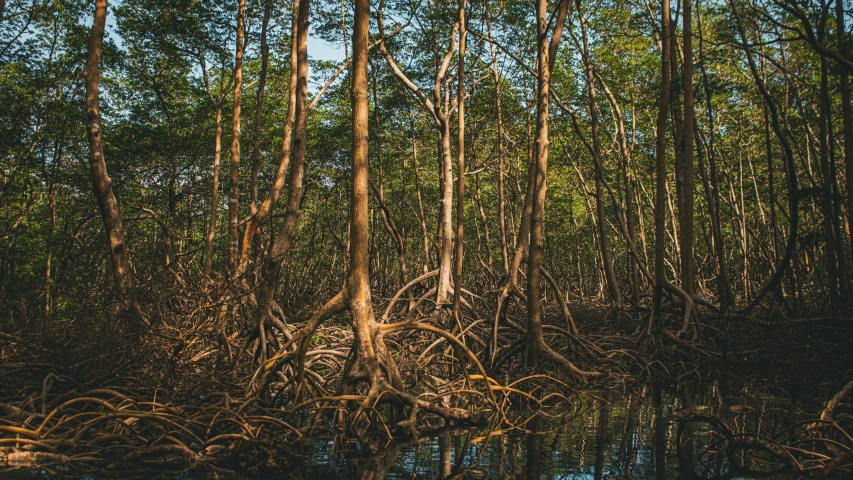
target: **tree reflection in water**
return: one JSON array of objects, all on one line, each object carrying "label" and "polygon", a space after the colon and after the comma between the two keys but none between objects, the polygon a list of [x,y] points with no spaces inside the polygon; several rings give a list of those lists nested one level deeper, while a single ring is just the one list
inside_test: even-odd
[{"label": "tree reflection in water", "polygon": [[[297,478],[348,480],[493,478],[498,479],[607,479],[731,478],[725,455],[719,455],[709,441],[709,426],[704,423],[681,423],[674,420],[683,411],[703,411],[717,414],[744,432],[758,432],[767,435],[793,424],[795,419],[783,409],[762,407],[769,402],[743,386],[726,386],[721,381],[706,385],[682,386],[675,388],[651,386],[624,393],[614,392],[579,395],[567,411],[548,410],[531,418],[520,428],[494,431],[454,429],[424,435],[418,439],[397,440],[371,454],[365,446],[354,445],[332,447],[332,441],[314,441],[307,443],[301,464],[293,474]],[[732,391],[732,397],[723,397],[725,391]],[[762,466],[758,464],[750,467],[761,470]],[[783,404],[788,400],[775,399]]]}]

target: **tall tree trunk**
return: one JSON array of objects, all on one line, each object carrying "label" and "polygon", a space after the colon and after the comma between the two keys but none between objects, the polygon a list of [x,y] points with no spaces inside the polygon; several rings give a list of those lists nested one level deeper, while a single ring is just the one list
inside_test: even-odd
[{"label": "tall tree trunk", "polygon": [[213,168],[212,190],[211,195],[211,209],[208,227],[204,269],[204,277],[209,281],[211,272],[213,253],[213,248],[215,237],[218,212],[218,196],[220,168],[222,129],[222,102],[216,103],[215,122],[215,144]]},{"label": "tall tree trunk", "polygon": [[[530,220],[530,242],[527,266],[527,323],[528,363],[534,367],[543,359],[550,360],[574,375],[584,377],[597,376],[597,372],[585,372],[580,370],[564,357],[557,353],[545,342],[543,334],[541,296],[542,265],[544,250],[544,213],[547,190],[547,175],[550,140],[548,126],[550,86],[551,58],[549,54],[549,43],[553,49],[558,48],[559,38],[549,42],[548,29],[547,0],[536,0],[537,38],[537,71],[536,134],[535,138],[534,155],[531,165],[533,187]],[[559,34],[555,31],[555,37]]]},{"label": "tall tree trunk", "polygon": [[465,109],[465,56],[467,29],[466,30],[465,0],[459,0],[459,46],[457,76],[457,88],[458,114],[457,131],[458,135],[457,142],[457,198],[456,241],[453,301],[453,310],[458,322],[463,270],[465,191]]},{"label": "tall tree trunk", "polygon": [[501,82],[497,66],[497,59],[494,46],[491,42],[489,43],[492,62],[492,72],[494,80],[495,90],[495,105],[497,116],[498,160],[498,211],[500,234],[502,260],[504,275],[509,274],[509,261],[508,242],[506,224],[505,176],[505,155],[504,134],[503,115],[501,101]]},{"label": "tall tree trunk", "polygon": [[[250,212],[253,217],[258,212],[258,177],[261,164],[261,135],[263,119],[263,108],[269,58],[269,46],[267,40],[268,25],[271,14],[271,0],[264,0],[264,10],[261,31],[261,69],[259,75],[256,97],[252,153],[251,158],[250,199]],[[252,247],[256,254],[260,254],[261,246],[261,240],[260,229],[255,229],[251,238]],[[244,245],[246,240],[244,237]]]},{"label": "tall tree trunk", "polygon": [[125,240],[125,234],[119,209],[112,187],[112,183],[107,171],[103,149],[103,138],[99,104],[99,64],[107,14],[107,0],[96,0],[94,19],[88,43],[88,52],[85,72],[86,104],[86,121],[87,133],[90,150],[90,171],[93,187],[93,191],[98,203],[108,240],[116,290],[119,300],[128,307],[138,309],[133,295],[132,268]]},{"label": "tall tree trunk", "polygon": [[693,298],[695,290],[694,269],[694,197],[695,185],[694,162],[694,127],[695,119],[693,87],[692,13],[692,0],[683,0],[683,50],[684,54],[683,71],[684,120],[683,135],[683,194],[682,205],[683,209],[681,230],[680,230],[682,281],[684,290]]},{"label": "tall tree trunk", "polygon": [[[842,104],[844,159],[846,174],[847,207],[848,223],[853,229],[853,182],[853,108],[851,104],[850,70],[843,62],[839,62],[839,79]],[[836,0],[836,31],[837,41],[840,46],[848,41],[845,25],[844,1]],[[848,257],[853,261],[853,238],[849,238],[849,249]]]},{"label": "tall tree trunk", "polygon": [[656,148],[655,175],[656,181],[655,216],[655,284],[653,292],[652,310],[650,315],[649,328],[650,332],[660,327],[662,294],[666,280],[665,265],[667,248],[666,247],[667,179],[666,157],[667,141],[666,136],[667,130],[671,83],[670,78],[671,45],[670,36],[670,9],[668,0],[663,0],[661,18],[661,79],[662,83],[661,96],[657,117],[656,134]]},{"label": "tall tree trunk", "polygon": [[296,114],[298,73],[299,61],[298,57],[299,45],[299,9],[300,1],[296,0],[293,4],[291,32],[290,65],[289,94],[287,107],[283,129],[283,142],[278,166],[269,195],[253,212],[245,228],[241,250],[239,274],[245,272],[249,264],[252,239],[256,237],[261,225],[273,212],[279,200],[285,184],[287,171],[291,161],[292,141]]},{"label": "tall tree trunk", "polygon": [[769,109],[772,126],[775,134],[781,145],[786,161],[786,173],[788,181],[789,225],[788,237],[784,254],[776,265],[774,273],[761,290],[741,312],[749,313],[767,293],[773,291],[777,292],[784,274],[790,264],[795,253],[798,234],[799,218],[799,190],[795,159],[792,147],[781,125],[777,106],[764,80],[759,73],[737,6],[737,0],[729,0],[728,3],[734,14],[739,35],[745,46],[744,52],[756,85]]},{"label": "tall tree trunk", "polygon": [[716,132],[712,99],[712,94],[704,61],[703,40],[701,29],[701,16],[700,20],[699,45],[700,64],[709,128],[709,142],[706,150],[709,169],[705,187],[706,199],[708,204],[714,251],[717,262],[717,287],[720,306],[722,310],[726,311],[735,307],[735,299],[729,278],[723,237],[720,220],[720,198],[715,145]]},{"label": "tall tree trunk", "polygon": [[367,72],[368,54],[369,0],[356,0],[353,40],[353,56],[351,86],[352,110],[352,174],[350,216],[350,264],[346,289],[354,334],[353,345],[354,355],[344,379],[350,392],[359,380],[367,380],[371,386],[370,402],[376,401],[381,392],[402,387],[397,367],[385,346],[380,326],[375,320],[370,292],[368,182],[369,165],[368,150],[368,85]]},{"label": "tall tree trunk", "polygon": [[819,116],[819,145],[820,167],[823,183],[823,189],[821,197],[823,235],[825,244],[825,261],[831,309],[833,313],[837,313],[839,306],[839,296],[837,250],[833,225],[834,210],[832,198],[834,181],[829,156],[828,126],[829,108],[828,76],[827,59],[821,55],[820,59]]},{"label": "tall tree trunk", "polygon": [[547,35],[547,0],[536,0],[537,33],[537,109],[534,154],[530,169],[536,173],[532,176],[533,186],[533,198],[530,219],[530,242],[527,269],[528,282],[527,289],[527,330],[529,350],[529,362],[532,366],[537,364],[544,349],[548,348],[543,340],[541,301],[541,268],[544,249],[544,211],[547,188],[547,174],[549,147],[548,123],[550,74]]},{"label": "tall tree trunk", "polygon": [[453,239],[454,235],[453,226],[453,165],[451,143],[450,115],[441,118],[440,131],[440,178],[441,186],[440,190],[441,202],[439,217],[439,271],[436,298],[436,308],[445,308],[451,306],[453,298],[452,276],[453,270]]},{"label": "tall tree trunk", "polygon": [[230,167],[230,182],[228,220],[228,236],[229,248],[228,252],[229,266],[234,273],[237,268],[239,243],[238,232],[239,196],[240,137],[241,129],[241,106],[244,46],[246,0],[239,0],[237,19],[237,26],[235,64],[235,83],[232,128],[232,135],[230,151],[231,156]]},{"label": "tall tree trunk", "polygon": [[[624,308],[623,300],[614,269],[608,233],[604,197],[603,178],[604,174],[603,166],[596,162],[596,186],[595,190],[596,208],[599,229],[600,249],[610,299],[619,310]],[[595,157],[600,158],[599,112],[597,102],[594,73],[588,45],[587,22],[578,2],[578,13],[580,21],[583,45],[582,55],[586,71],[592,140]]]},{"label": "tall tree trunk", "polygon": [[[310,0],[299,0],[296,6],[296,37],[296,79],[292,157],[290,161],[290,175],[288,183],[288,200],[282,223],[278,231],[272,235],[262,268],[261,276],[263,283],[259,290],[258,302],[261,316],[266,317],[272,304],[272,297],[278,284],[285,255],[292,247],[299,215],[302,187],[305,165],[306,134],[308,108],[307,99],[308,61],[307,45],[310,7]],[[287,148],[286,140],[283,151]]]},{"label": "tall tree trunk", "polygon": [[[684,53],[683,72],[684,121],[683,130],[683,161],[682,166],[683,182],[682,213],[681,218],[682,222],[680,231],[682,287],[691,300],[695,297],[694,244],[694,203],[695,181],[694,150],[694,133],[695,124],[693,67],[692,28],[692,0],[683,0],[683,49]],[[695,319],[695,313],[685,316],[685,322],[681,331],[686,333],[689,326],[690,319]],[[694,337],[698,335],[698,324],[694,322]]]}]

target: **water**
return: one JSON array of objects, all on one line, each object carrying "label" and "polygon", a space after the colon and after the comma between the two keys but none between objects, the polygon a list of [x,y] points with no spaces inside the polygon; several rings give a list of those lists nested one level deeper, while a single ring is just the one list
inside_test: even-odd
[{"label": "water", "polygon": [[[571,407],[537,416],[520,427],[496,431],[486,429],[452,430],[419,439],[403,439],[393,443],[380,445],[376,454],[360,443],[338,444],[327,438],[307,439],[295,447],[297,454],[279,463],[290,465],[285,472],[273,463],[260,478],[359,480],[465,478],[512,479],[630,479],[709,478],[745,478],[749,475],[732,474],[717,437],[709,434],[709,425],[702,423],[685,424],[684,431],[679,436],[679,423],[672,421],[678,414],[688,410],[719,416],[735,431],[772,436],[797,420],[795,404],[774,392],[749,386],[713,382],[699,386],[668,388],[644,387],[625,392],[590,392],[576,396]],[[257,474],[237,473],[200,469],[176,477],[194,479],[230,479],[259,478]],[[0,473],[0,479],[23,478],[54,478],[43,472],[23,472]],[[769,471],[769,466],[747,459],[746,466],[757,471]],[[523,415],[519,412],[514,418],[529,418],[530,411]]]},{"label": "water", "polygon": [[[683,432],[681,449],[678,445],[678,424],[670,421],[686,407],[692,410],[721,416],[736,431],[771,435],[792,423],[791,402],[744,386],[725,396],[723,384],[715,384],[661,391],[650,387],[614,394],[580,395],[570,410],[537,417],[521,428],[490,433],[486,430],[453,431],[420,440],[390,446],[375,455],[356,444],[335,446],[331,440],[315,440],[305,444],[298,467],[289,474],[294,479],[433,479],[440,478],[537,479],[628,479],[721,478],[729,471],[725,455],[713,451],[707,424],[688,424]],[[748,461],[750,469],[767,471],[767,466]]]}]

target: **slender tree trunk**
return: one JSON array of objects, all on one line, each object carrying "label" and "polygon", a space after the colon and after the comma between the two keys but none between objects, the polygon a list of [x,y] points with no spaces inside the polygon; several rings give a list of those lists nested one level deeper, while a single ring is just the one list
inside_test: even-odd
[{"label": "slender tree trunk", "polygon": [[769,109],[772,127],[782,147],[786,162],[786,173],[788,181],[789,223],[789,231],[784,254],[777,264],[774,273],[761,290],[741,312],[749,313],[768,292],[777,290],[795,252],[798,234],[799,218],[799,190],[795,159],[792,147],[781,126],[777,106],[757,68],[737,6],[736,0],[729,0],[729,4],[733,11],[740,37],[746,46],[744,52],[756,85]]},{"label": "slender tree trunk", "polygon": [[235,83],[232,128],[230,174],[228,233],[229,249],[228,254],[229,266],[234,273],[237,268],[239,243],[238,233],[240,144],[241,122],[241,108],[244,44],[246,0],[239,0],[237,19],[236,52],[235,57]]},{"label": "slender tree trunk", "polygon": [[650,332],[660,327],[662,294],[666,279],[665,267],[666,253],[667,173],[666,162],[668,113],[670,108],[670,90],[671,86],[670,77],[671,46],[670,37],[670,9],[668,0],[662,0],[661,27],[662,34],[661,43],[661,78],[662,82],[660,103],[657,117],[656,134],[656,159],[655,166],[656,188],[655,211],[655,284],[653,292],[653,299],[649,325]]},{"label": "slender tree trunk", "polygon": [[[271,13],[271,0],[264,0],[264,9],[261,32],[261,69],[259,75],[256,97],[256,102],[251,163],[250,194],[250,215],[255,216],[258,210],[258,177],[261,164],[261,135],[263,119],[263,109],[265,89],[269,59],[269,46],[267,40],[268,25]],[[252,247],[256,254],[260,254],[261,246],[261,240],[260,229],[255,228],[251,238]],[[241,253],[241,264],[242,262],[242,251]],[[244,246],[246,240],[244,237]]]},{"label": "slender tree trunk", "polygon": [[[616,125],[619,149],[622,159],[622,180],[625,186],[624,203],[624,217],[628,244],[635,244],[634,191],[632,184],[631,172],[632,158],[631,151],[628,146],[628,141],[624,123],[624,117],[616,97],[612,92],[603,78],[594,71],[595,76],[599,80],[611,106]],[[628,265],[630,284],[635,301],[639,303],[640,299],[639,280],[639,268],[637,259],[629,254]]]},{"label": "slender tree trunk", "polygon": [[[846,172],[847,212],[849,226],[853,229],[853,108],[851,102],[850,69],[844,64],[839,61],[839,80],[842,105],[843,128],[844,160]],[[844,4],[843,0],[836,0],[836,34],[839,46],[849,41],[845,28]],[[849,238],[849,251],[848,256],[853,262],[853,238]]]},{"label": "slender tree trunk", "polygon": [[215,138],[215,144],[213,168],[212,190],[211,195],[211,209],[207,235],[207,240],[204,269],[204,275],[206,279],[210,279],[213,255],[213,247],[215,238],[218,210],[218,196],[220,168],[222,129],[222,102],[216,103]]},{"label": "slender tree trunk", "polygon": [[509,273],[509,261],[508,242],[506,224],[505,176],[505,155],[504,134],[503,115],[501,101],[501,82],[497,66],[497,58],[495,54],[495,48],[493,44],[489,43],[492,60],[492,71],[494,79],[495,91],[495,105],[497,116],[498,160],[498,211],[501,247],[503,270],[505,275]]},{"label": "slender tree trunk", "polygon": [[310,6],[308,0],[299,0],[296,12],[296,74],[296,83],[294,117],[294,133],[288,185],[288,201],[281,226],[270,239],[270,244],[262,268],[263,285],[259,289],[259,297],[258,301],[261,315],[268,315],[273,295],[279,281],[284,258],[293,245],[299,213],[305,164],[306,132],[308,107],[307,98],[308,60],[307,44]]},{"label": "slender tree trunk", "polygon": [[532,176],[533,186],[532,210],[530,218],[530,243],[528,259],[527,314],[527,330],[529,349],[529,362],[532,366],[537,364],[546,346],[543,338],[541,301],[541,270],[544,247],[544,211],[547,188],[547,174],[549,147],[548,127],[550,74],[547,35],[547,0],[536,0],[536,8],[538,44],[537,67],[537,105],[535,151],[531,169],[536,173]]},{"label": "slender tree trunk", "polygon": [[52,266],[53,248],[56,226],[56,199],[58,187],[51,181],[48,187],[48,202],[50,221],[46,242],[45,279],[44,283],[45,303],[44,311],[45,315],[45,325],[49,322],[52,314],[53,297],[52,296]]},{"label": "slender tree trunk", "polygon": [[[603,188],[603,181],[604,171],[596,161],[596,186],[595,190],[596,208],[599,229],[600,249],[610,299],[619,310],[624,308],[623,300],[614,269],[608,233]],[[593,68],[588,46],[587,22],[578,4],[578,8],[583,44],[583,58],[587,76],[591,131],[594,153],[596,157],[600,158],[599,112],[597,102],[597,98]]]},{"label": "slender tree trunk", "polygon": [[104,156],[102,127],[99,106],[99,64],[107,14],[107,0],[95,0],[94,19],[88,43],[88,52],[85,72],[86,102],[86,123],[90,153],[90,173],[93,185],[93,191],[98,203],[108,240],[116,290],[119,300],[127,306],[138,309],[133,295],[132,268],[126,243],[122,219],[116,199],[112,189],[112,182],[108,174]]},{"label": "slender tree trunk", "polygon": [[[716,152],[716,130],[714,120],[714,114],[710,84],[705,68],[703,50],[703,38],[700,30],[699,35],[700,64],[709,128],[709,142],[707,150],[707,156],[709,169],[708,176],[708,183],[705,187],[712,233],[714,251],[717,262],[717,285],[719,302],[723,311],[735,308],[736,299],[732,290],[727,265],[724,240],[722,234],[720,215],[720,199]],[[769,176],[772,180],[772,171]]]},{"label": "slender tree trunk", "polygon": [[681,231],[681,272],[683,288],[692,299],[695,295],[694,252],[694,200],[695,184],[694,161],[694,127],[695,119],[693,87],[692,8],[692,0],[683,0],[683,50],[684,54],[683,71],[684,118],[683,137],[683,175],[684,179],[682,205],[683,209]]},{"label": "slender tree trunk", "polygon": [[290,65],[289,94],[287,108],[283,130],[283,140],[279,163],[269,195],[253,212],[245,228],[241,250],[240,265],[239,273],[245,272],[248,267],[251,249],[250,245],[261,225],[273,212],[279,200],[285,184],[287,172],[291,159],[293,133],[296,113],[298,74],[299,26],[299,0],[295,0],[293,4],[291,34]]},{"label": "slender tree trunk", "polygon": [[421,185],[419,172],[417,139],[415,133],[414,118],[410,112],[411,131],[412,153],[413,170],[417,197],[418,215],[422,230],[422,236],[424,252],[423,273],[425,274],[429,272],[430,254],[430,238],[424,209]]},{"label": "slender tree trunk", "polygon": [[825,244],[825,260],[831,309],[833,313],[837,313],[839,306],[839,296],[837,250],[833,225],[834,212],[832,198],[834,181],[830,164],[829,153],[830,145],[828,139],[829,96],[828,87],[828,70],[826,57],[821,56],[820,60],[819,117],[819,144],[820,166],[823,183],[823,189],[821,197],[823,235]]},{"label": "slender tree trunk", "polygon": [[[530,169],[533,173],[531,180],[533,184],[530,219],[530,245],[527,266],[527,323],[528,363],[535,367],[541,360],[546,359],[551,361],[575,375],[585,377],[595,376],[599,373],[581,371],[565,358],[551,349],[544,339],[542,321],[541,290],[542,268],[545,238],[544,231],[544,213],[547,190],[547,172],[550,140],[548,128],[551,62],[553,57],[549,54],[549,47],[554,50],[558,49],[560,31],[556,29],[554,35],[549,43],[547,31],[548,27],[547,0],[536,0],[537,38],[537,84],[536,131],[534,151],[535,156],[532,160]],[[563,23],[558,19],[557,25]]]},{"label": "slender tree trunk", "polygon": [[773,250],[773,262],[778,262],[779,249],[778,242],[779,230],[776,212],[775,171],[773,161],[773,153],[771,141],[770,121],[768,117],[767,107],[765,104],[763,109],[764,129],[765,151],[767,161],[768,181],[771,225],[772,244]]},{"label": "slender tree trunk", "polygon": [[464,246],[465,166],[465,61],[466,38],[467,34],[465,11],[465,0],[459,0],[459,46],[457,76],[458,86],[457,90],[458,114],[457,131],[458,135],[457,144],[457,199],[456,244],[453,299],[453,309],[458,321],[462,283]]},{"label": "slender tree trunk", "polygon": [[440,155],[441,209],[439,215],[439,272],[436,296],[436,308],[443,308],[451,305],[453,298],[453,289],[451,280],[453,271],[453,202],[453,165],[451,143],[450,118],[446,116],[441,118],[440,133]]}]

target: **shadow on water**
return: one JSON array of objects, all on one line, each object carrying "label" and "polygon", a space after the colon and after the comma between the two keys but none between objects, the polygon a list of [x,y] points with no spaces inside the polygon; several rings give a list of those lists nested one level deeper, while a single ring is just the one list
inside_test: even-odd
[{"label": "shadow on water", "polygon": [[[298,458],[281,462],[296,466],[286,473],[278,472],[269,478],[357,480],[478,478],[499,479],[658,479],[740,478],[730,471],[726,454],[705,423],[680,423],[674,420],[680,412],[693,411],[718,416],[741,431],[771,436],[796,422],[796,406],[789,401],[743,385],[731,388],[731,395],[723,395],[726,384],[715,383],[674,387],[648,386],[625,392],[586,392],[577,396],[571,408],[562,412],[548,411],[530,418],[519,427],[501,430],[452,430],[421,438],[387,444],[374,453],[361,443],[337,444],[330,439],[316,438],[304,440],[297,448]],[[258,478],[229,473],[195,470],[176,478],[203,479]],[[38,472],[0,473],[0,478],[51,478]],[[770,471],[770,466],[760,464],[760,458],[746,459],[746,466],[754,471]]]}]

